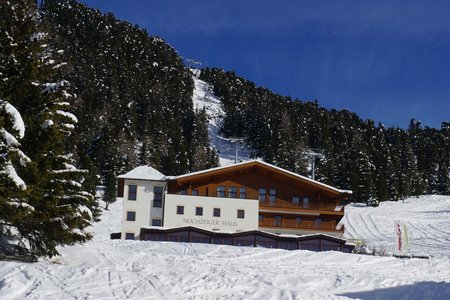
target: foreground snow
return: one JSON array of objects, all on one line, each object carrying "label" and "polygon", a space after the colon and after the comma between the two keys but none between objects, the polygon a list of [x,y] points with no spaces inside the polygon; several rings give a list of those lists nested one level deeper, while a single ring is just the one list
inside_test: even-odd
[{"label": "foreground snow", "polygon": [[[353,227],[347,234],[383,244],[390,239],[392,228],[390,218],[395,215],[409,223],[412,240],[412,251],[423,238],[419,251],[431,251],[435,256],[428,260],[369,256],[331,252],[290,251],[255,248],[180,243],[109,240],[109,233],[119,231],[120,225],[121,203],[110,205],[110,211],[105,211],[100,222],[93,227],[94,239],[86,244],[62,248],[61,257],[32,264],[0,262],[0,299],[195,299],[199,298],[250,299],[450,299],[449,222],[442,222],[449,219],[450,197],[433,196],[407,200],[405,204],[393,202],[383,204],[377,208],[349,207],[347,220]],[[411,228],[424,228],[415,231]]]}]

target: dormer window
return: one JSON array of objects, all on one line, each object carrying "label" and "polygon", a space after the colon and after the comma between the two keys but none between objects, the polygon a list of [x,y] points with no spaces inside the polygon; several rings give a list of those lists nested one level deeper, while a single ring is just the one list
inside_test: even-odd
[{"label": "dormer window", "polygon": [[224,198],[225,196],[225,186],[217,186],[217,197],[221,197]]}]

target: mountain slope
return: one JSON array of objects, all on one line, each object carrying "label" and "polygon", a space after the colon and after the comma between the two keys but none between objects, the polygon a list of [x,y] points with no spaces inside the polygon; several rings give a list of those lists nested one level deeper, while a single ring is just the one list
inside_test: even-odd
[{"label": "mountain slope", "polygon": [[[219,156],[221,166],[228,165],[234,163],[235,157],[236,142],[229,138],[224,137],[220,132],[223,126],[223,120],[225,114],[221,100],[216,96],[214,94],[212,86],[199,78],[201,73],[201,71],[197,69],[192,69],[194,83],[193,102],[194,108],[201,110],[205,109],[209,121],[208,124],[209,139],[211,144],[216,150]],[[238,148],[238,161],[250,159],[251,151],[246,145],[240,142]]]},{"label": "mountain slope", "polygon": [[199,77],[211,85],[215,95],[222,101],[224,114],[222,132],[225,137],[235,136],[242,137],[258,156],[268,162],[301,174],[308,175],[303,151],[308,148],[320,148],[324,150],[325,157],[319,161],[316,172],[318,180],[345,189],[353,190],[353,200],[366,201],[373,198],[382,201],[390,199],[402,199],[410,195],[431,194],[450,194],[450,122],[443,122],[440,129],[422,127],[419,121],[412,120],[408,129],[387,128],[380,124],[376,125],[372,120],[363,120],[356,114],[346,110],[339,111],[325,109],[316,102],[306,102],[275,94],[266,88],[256,86],[254,83],[236,75],[233,71],[227,72],[217,68],[204,68]]},{"label": "mountain slope", "polygon": [[363,120],[356,114],[346,110],[327,110],[316,102],[304,102],[274,93],[230,72],[214,68],[205,68],[193,77],[176,51],[161,39],[125,22],[116,20],[112,14],[104,15],[72,0],[47,0],[44,9],[49,27],[53,29],[51,39],[53,46],[64,50],[69,72],[60,75],[68,79],[78,91],[79,97],[75,111],[81,123],[72,138],[72,145],[83,167],[99,171],[104,182],[107,174],[121,173],[141,164],[150,164],[166,174],[174,175],[206,168],[217,163],[203,130],[204,116],[195,113],[192,100],[204,98],[214,114],[221,114],[222,118],[208,123],[209,129],[219,133],[208,135],[224,160],[234,157],[232,144],[224,138],[240,137],[249,148],[242,151],[241,157],[255,156],[281,167],[305,175],[309,172],[304,155],[305,148],[322,148],[326,156],[318,162],[316,179],[340,188],[353,190],[355,200],[399,200],[411,195],[430,194],[450,194],[450,122],[443,122],[440,129],[422,127],[419,121],[412,120],[408,129],[387,128],[370,120]]},{"label": "mountain slope", "polygon": [[140,164],[150,164],[166,174],[175,175],[207,167],[211,162],[195,156],[199,147],[208,147],[208,142],[199,145],[201,138],[196,135],[196,127],[203,126],[193,109],[192,96],[194,86],[190,71],[184,65],[182,59],[174,49],[159,37],[151,36],[145,31],[126,22],[117,20],[112,14],[103,14],[73,0],[46,0],[44,4],[43,13],[49,28],[52,28],[51,39],[52,46],[63,51],[65,59],[69,67],[64,76],[76,90],[79,97],[74,112],[78,117],[80,126],[72,137],[72,145],[78,155],[80,163],[93,166],[103,177],[110,173],[120,174]]}]

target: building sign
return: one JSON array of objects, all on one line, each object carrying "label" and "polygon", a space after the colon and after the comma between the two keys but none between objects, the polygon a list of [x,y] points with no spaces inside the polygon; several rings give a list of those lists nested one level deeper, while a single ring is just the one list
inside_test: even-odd
[{"label": "building sign", "polygon": [[201,225],[218,226],[238,227],[238,222],[236,221],[216,220],[209,219],[183,218],[183,223],[189,225]]}]

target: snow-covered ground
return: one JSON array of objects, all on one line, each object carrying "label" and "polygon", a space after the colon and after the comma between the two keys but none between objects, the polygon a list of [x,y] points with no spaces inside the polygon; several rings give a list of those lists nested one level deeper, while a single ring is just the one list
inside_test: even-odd
[{"label": "snow-covered ground", "polygon": [[366,244],[372,248],[376,247],[380,251],[386,250],[388,252],[394,251],[395,238],[394,223],[396,221],[406,225],[410,243],[409,242],[410,253],[438,256],[444,255],[450,258],[450,197],[436,196],[424,196],[417,198],[409,198],[404,201],[394,202],[381,202],[379,208],[354,205],[350,205],[346,207],[346,214],[344,222],[346,231],[344,237],[348,239],[363,239]]},{"label": "snow-covered ground", "polygon": [[62,256],[32,264],[9,262],[0,262],[0,299],[233,299],[450,299],[450,197],[436,196],[426,196],[415,199],[408,199],[404,202],[383,202],[379,208],[347,206],[346,226],[349,230],[345,235],[363,239],[375,246],[393,246],[393,218],[406,222],[409,226],[412,251],[432,253],[432,259],[402,259],[331,252],[290,251],[271,249],[182,243],[109,240],[109,233],[119,231],[122,203],[116,203],[103,213],[101,222],[95,224],[92,228],[94,239],[86,244],[60,248]]},{"label": "snow-covered ground", "polygon": [[[191,69],[195,86],[193,96],[193,100],[194,108],[201,109],[205,108],[207,114],[209,119],[208,129],[209,131],[209,137],[211,144],[218,152],[221,167],[222,166],[233,164],[235,160],[235,142],[218,134],[223,124],[223,117],[225,114],[221,101],[214,94],[212,86],[198,78],[200,75],[200,70],[195,69]],[[238,160],[248,160],[252,151],[244,144],[240,144],[238,150]]]}]

